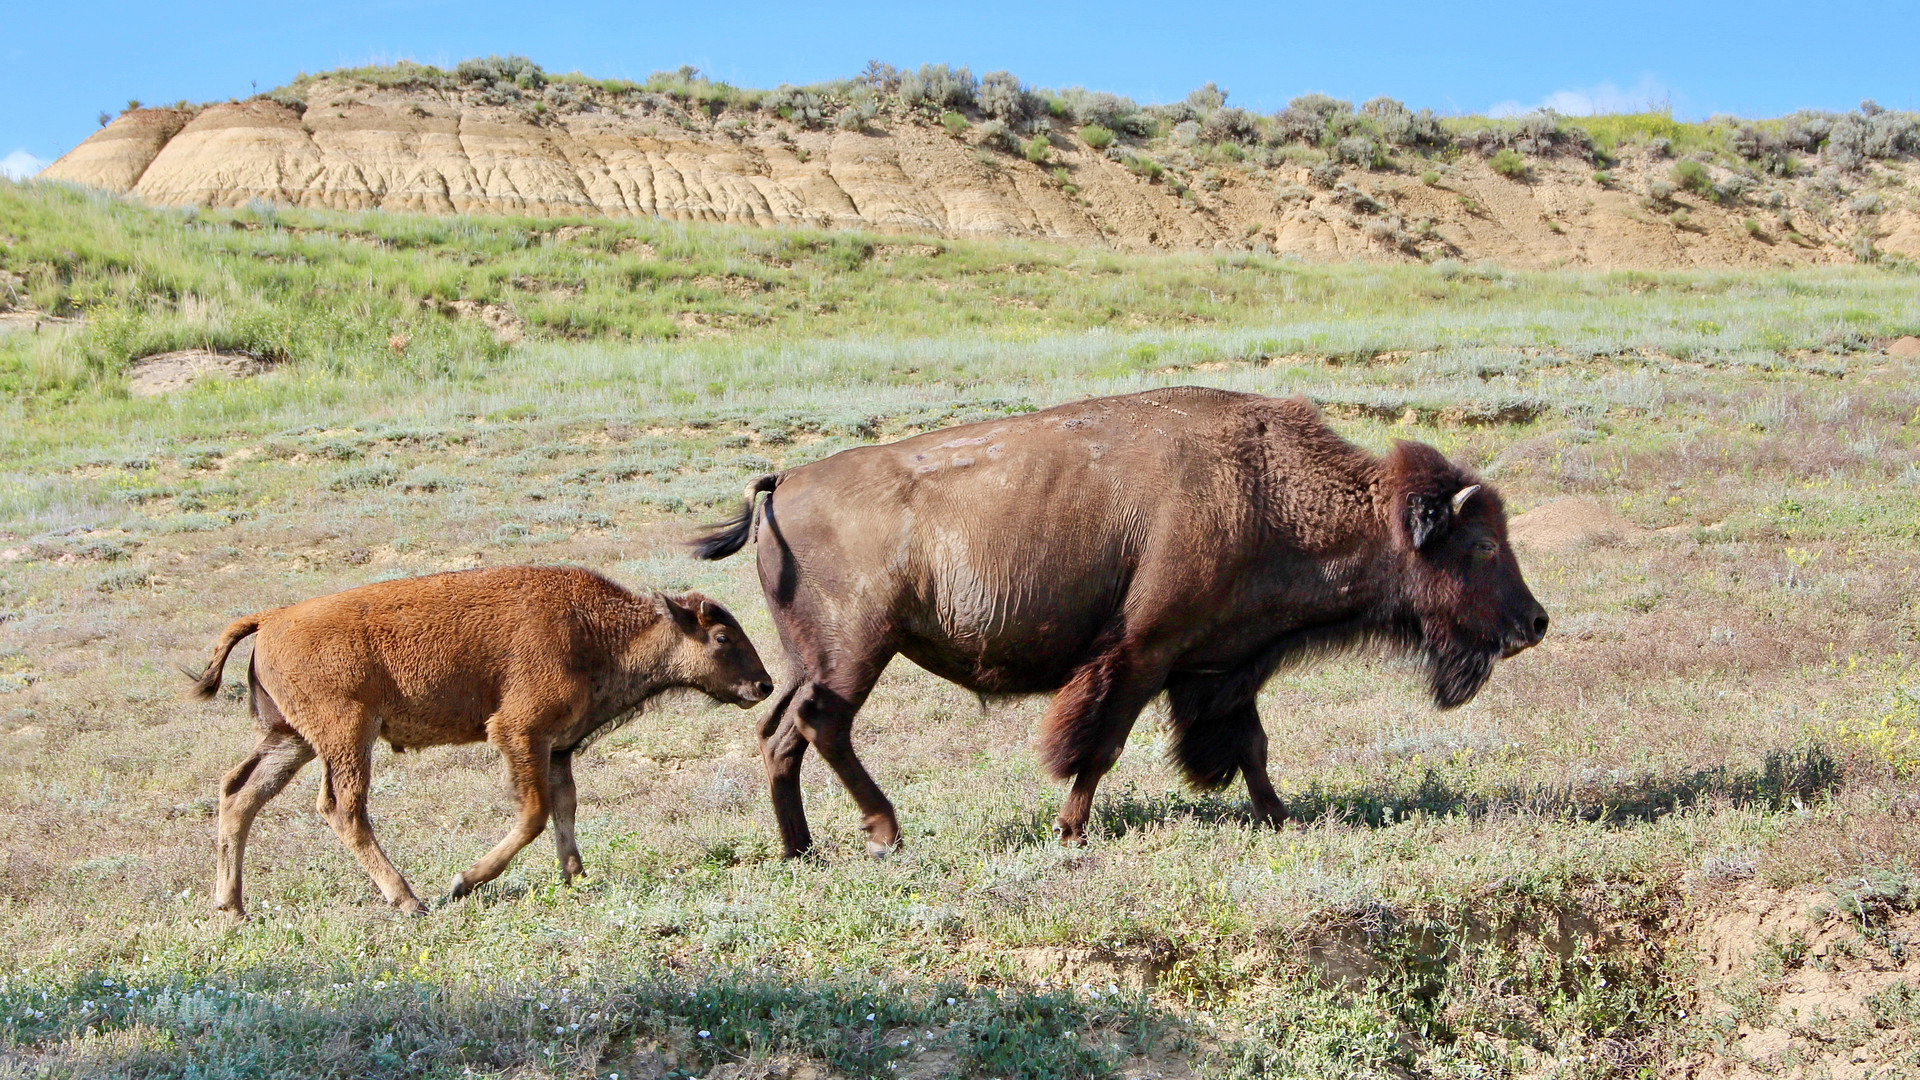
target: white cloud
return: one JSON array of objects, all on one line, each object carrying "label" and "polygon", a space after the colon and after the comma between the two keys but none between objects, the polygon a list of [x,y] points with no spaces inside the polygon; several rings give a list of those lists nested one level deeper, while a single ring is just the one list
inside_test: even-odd
[{"label": "white cloud", "polygon": [[1632,87],[1624,89],[1611,82],[1603,82],[1591,87],[1555,91],[1536,103],[1527,106],[1516,100],[1503,101],[1489,108],[1489,115],[1496,117],[1514,116],[1541,109],[1549,109],[1560,114],[1576,116],[1646,111],[1670,106],[1673,95],[1669,88],[1651,75],[1644,75]]},{"label": "white cloud", "polygon": [[17,149],[0,159],[0,176],[13,180],[23,180],[33,177],[50,163],[46,160],[39,158],[23,149]]}]

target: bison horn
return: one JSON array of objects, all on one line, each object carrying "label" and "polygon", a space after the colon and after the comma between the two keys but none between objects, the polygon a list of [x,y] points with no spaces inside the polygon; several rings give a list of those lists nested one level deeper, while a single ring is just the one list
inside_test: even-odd
[{"label": "bison horn", "polygon": [[1459,514],[1468,499],[1480,489],[1481,485],[1473,484],[1462,488],[1452,496],[1451,505],[1454,514]]}]

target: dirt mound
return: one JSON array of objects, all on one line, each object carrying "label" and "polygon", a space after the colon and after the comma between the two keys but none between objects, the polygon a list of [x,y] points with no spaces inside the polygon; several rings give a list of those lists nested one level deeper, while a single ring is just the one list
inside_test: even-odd
[{"label": "dirt mound", "polygon": [[[431,87],[385,88],[327,76],[310,85],[300,108],[261,98],[195,109],[139,109],[122,115],[40,174],[169,205],[240,206],[256,200],[312,208],[563,216],[653,216],[676,220],[964,235],[1025,236],[1126,248],[1239,250],[1342,260],[1486,259],[1523,267],[1671,268],[1851,263],[1860,236],[1888,253],[1920,258],[1920,163],[1884,162],[1846,183],[1874,189],[1872,200],[1840,200],[1812,179],[1768,180],[1768,190],[1729,200],[1677,190],[1665,179],[1674,162],[1660,153],[1634,151],[1602,174],[1580,159],[1537,159],[1522,179],[1498,175],[1476,155],[1395,171],[1201,160],[1189,150],[1126,146],[1102,153],[1061,129],[1039,164],[983,136],[984,125],[954,132],[920,114],[884,116],[857,129],[807,128],[765,110],[717,114],[551,87],[540,98],[509,103],[485,93]],[[1165,156],[1168,166],[1142,164],[1141,154]]]},{"label": "dirt mound", "polygon": [[1510,538],[1517,544],[1548,551],[1562,551],[1578,546],[1598,546],[1628,541],[1645,530],[1602,504],[1589,499],[1573,497],[1553,501],[1510,519],[1508,526]]},{"label": "dirt mound", "polygon": [[1920,358],[1920,337],[1910,336],[1904,336],[1891,343],[1887,349],[1888,355],[1895,358],[1908,359]]},{"label": "dirt mound", "polygon": [[192,349],[153,355],[134,360],[129,371],[129,391],[136,396],[150,397],[185,388],[200,379],[210,377],[240,378],[260,374],[272,365],[258,357],[242,353],[225,353],[202,349]]},{"label": "dirt mound", "polygon": [[1826,890],[1777,891],[1750,883],[1705,907],[1685,938],[1699,960],[1699,1007],[1705,1017],[1737,1018],[1718,1052],[1704,1053],[1680,1072],[1702,1080],[1747,1080],[1762,1077],[1867,1078],[1907,1074],[1887,1071],[1892,1061],[1911,1061],[1916,1049],[1892,1021],[1920,1001],[1920,951],[1910,946],[1920,932],[1920,913],[1853,909]]}]

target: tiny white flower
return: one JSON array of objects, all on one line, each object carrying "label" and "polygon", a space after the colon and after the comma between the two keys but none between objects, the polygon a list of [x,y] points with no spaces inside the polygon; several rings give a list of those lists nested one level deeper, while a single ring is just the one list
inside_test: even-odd
[{"label": "tiny white flower", "polygon": [[868,1013],[865,1018],[868,1021],[873,1021],[875,1018],[875,1013]]},{"label": "tiny white flower", "polygon": [[704,1029],[698,1032],[698,1038],[710,1038],[710,1032]]}]

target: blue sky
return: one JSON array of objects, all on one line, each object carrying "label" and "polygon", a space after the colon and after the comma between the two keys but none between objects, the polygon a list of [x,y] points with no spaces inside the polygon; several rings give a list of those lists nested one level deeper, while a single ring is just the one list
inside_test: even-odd
[{"label": "blue sky", "polygon": [[95,130],[99,111],[117,112],[131,97],[151,102],[239,97],[283,83],[298,72],[403,58],[448,65],[468,56],[517,51],[551,69],[630,78],[689,63],[737,85],[762,86],[848,76],[873,57],[903,66],[935,60],[968,65],[976,73],[1005,68],[1036,84],[1113,90],[1146,101],[1174,99],[1209,79],[1230,90],[1232,103],[1266,111],[1307,90],[1358,100],[1383,94],[1448,113],[1553,104],[1570,113],[1667,100],[1679,115],[1775,115],[1801,107],[1851,108],[1867,97],[1893,108],[1920,108],[1920,2],[1875,0],[1825,7],[1774,2],[1485,3],[1472,6],[1381,0],[1371,3],[986,2],[931,4],[590,4],[343,0],[331,3],[53,3],[11,0],[0,20],[0,56],[9,101],[0,114],[0,160],[14,174],[61,154]]}]

